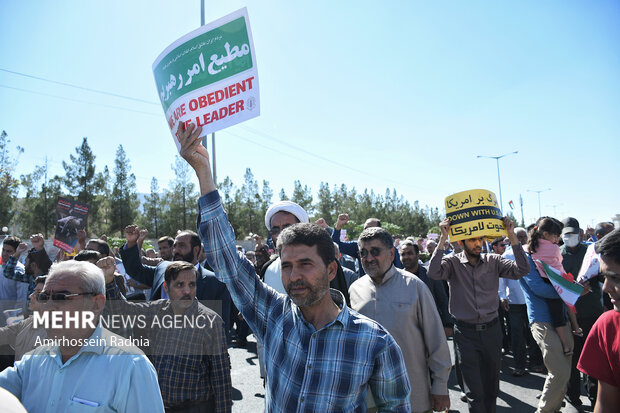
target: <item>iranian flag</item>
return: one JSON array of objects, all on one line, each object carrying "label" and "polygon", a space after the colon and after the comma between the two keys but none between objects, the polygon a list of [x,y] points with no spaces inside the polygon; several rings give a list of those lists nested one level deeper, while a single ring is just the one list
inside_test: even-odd
[{"label": "iranian flag", "polygon": [[564,273],[537,259],[537,263],[541,264],[544,269],[547,276],[560,297],[572,311],[575,311],[574,305],[580,296],[584,288],[584,287],[571,281],[572,275]]}]

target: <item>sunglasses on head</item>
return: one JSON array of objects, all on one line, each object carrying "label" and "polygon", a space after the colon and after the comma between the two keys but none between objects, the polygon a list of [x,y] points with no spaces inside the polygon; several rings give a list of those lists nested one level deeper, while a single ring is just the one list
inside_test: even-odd
[{"label": "sunglasses on head", "polygon": [[42,292],[35,297],[38,302],[45,303],[51,299],[53,301],[67,301],[69,297],[74,297],[86,295],[98,295],[95,293],[54,293],[50,294]]},{"label": "sunglasses on head", "polygon": [[384,249],[385,248],[373,247],[369,251],[365,249],[361,249],[360,251],[360,255],[362,258],[366,258],[370,253],[373,257],[378,257]]}]

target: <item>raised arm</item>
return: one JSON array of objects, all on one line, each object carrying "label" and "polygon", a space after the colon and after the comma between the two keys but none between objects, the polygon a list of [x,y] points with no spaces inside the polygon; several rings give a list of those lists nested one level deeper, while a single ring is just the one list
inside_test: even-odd
[{"label": "raised arm", "polygon": [[340,238],[341,230],[346,223],[348,222],[349,218],[348,214],[339,214],[336,224],[332,233],[332,239],[339,247],[340,253],[348,255],[354,258],[359,258],[359,251],[357,242],[351,241],[341,241]]},{"label": "raised arm", "polygon": [[140,234],[140,228],[136,225],[128,225],[125,229],[126,244],[120,249],[121,258],[126,272],[129,276],[137,281],[150,287],[154,286],[153,285],[156,271],[156,267],[145,265],[142,263],[138,246],[138,241]]},{"label": "raised arm", "polygon": [[104,272],[106,291],[106,306],[110,311],[111,314],[125,314],[134,315],[145,314],[150,315],[152,312],[150,303],[138,303],[128,302],[121,293],[115,281],[115,274],[116,262],[114,258],[109,256],[98,260],[96,264]]},{"label": "raised arm", "polygon": [[451,274],[451,267],[448,260],[443,260],[444,251],[443,247],[448,239],[450,224],[448,219],[446,217],[440,224],[441,235],[437,246],[434,251],[429,264],[427,275],[431,278],[437,280],[448,280]]},{"label": "raised arm", "polygon": [[186,130],[180,122],[177,136],[181,145],[181,155],[195,171],[199,181],[200,189],[198,231],[201,237],[209,265],[212,267],[217,278],[226,284],[234,303],[250,326],[253,332],[258,335],[261,341],[266,329],[267,313],[275,300],[283,300],[283,296],[279,295],[276,291],[264,285],[257,276],[254,267],[245,257],[241,257],[236,249],[234,232],[223,209],[220,198],[213,180],[207,151],[201,144],[200,134],[202,130],[191,125]]},{"label": "raised arm", "polygon": [[514,231],[514,222],[507,217],[504,217],[503,219],[513,251],[515,259],[515,261],[510,260],[502,257],[499,262],[498,272],[501,277],[513,279],[518,279],[528,274],[530,269],[528,261],[524,251]]}]

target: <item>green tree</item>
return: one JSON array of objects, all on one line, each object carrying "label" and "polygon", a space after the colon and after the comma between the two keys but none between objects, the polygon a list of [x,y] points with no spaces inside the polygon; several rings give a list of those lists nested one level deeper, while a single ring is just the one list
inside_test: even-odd
[{"label": "green tree", "polygon": [[294,190],[291,199],[294,202],[300,205],[310,215],[313,208],[312,205],[313,197],[310,188],[306,185],[302,186],[300,180],[294,180]]},{"label": "green tree", "polygon": [[262,219],[259,215],[262,202],[258,190],[258,184],[250,168],[246,168],[244,176],[244,183],[241,188],[241,198],[243,209],[239,216],[241,226],[241,230],[243,234],[253,233],[257,232]]},{"label": "green tree", "polygon": [[335,204],[332,194],[329,187],[329,184],[321,181],[318,193],[318,200],[315,209],[317,213],[317,217],[320,218],[320,217],[324,218],[329,225],[334,225],[337,218]]},{"label": "green tree", "polygon": [[288,200],[289,200],[288,196],[286,194],[285,189],[284,191],[283,187],[279,193],[279,197],[281,201]]},{"label": "green tree", "polygon": [[177,155],[174,163],[171,167],[175,174],[175,179],[171,181],[169,190],[165,191],[162,201],[163,208],[165,215],[162,220],[163,226],[162,233],[174,236],[180,230],[184,230],[195,226],[197,214],[197,201],[198,195],[195,191],[195,185],[191,180],[192,175],[190,172],[189,165],[181,157]]},{"label": "green tree", "polygon": [[23,148],[16,146],[16,155],[13,155],[10,147],[11,140],[8,138],[8,134],[3,130],[0,135],[0,225],[2,226],[10,224],[15,214],[14,204],[16,200],[19,182],[13,175],[18,162],[19,155],[23,152]]},{"label": "green tree", "polygon": [[93,236],[100,236],[104,234],[110,233],[112,224],[112,184],[111,186],[112,178],[107,164],[99,175],[99,185],[100,191],[95,197],[95,203],[98,207],[98,217],[97,221],[93,221],[90,227]]},{"label": "green tree", "polygon": [[156,238],[160,238],[161,201],[160,191],[157,178],[153,177],[150,186],[150,194],[145,196],[145,202],[143,207],[144,213],[141,218],[140,222],[140,226],[149,230]]},{"label": "green tree", "polygon": [[70,154],[70,163],[63,161],[63,166],[65,170],[64,184],[69,195],[73,197],[79,202],[90,205],[88,222],[86,227],[88,232],[88,226],[99,226],[99,203],[97,197],[101,189],[105,184],[103,176],[96,173],[95,162],[95,157],[87,141],[87,137],[84,137],[81,145],[75,148],[76,155]]},{"label": "green tree", "polygon": [[241,229],[239,219],[240,210],[242,209],[240,192],[228,176],[218,185],[223,207],[227,214],[229,221],[235,232],[235,234],[241,234]]},{"label": "green tree", "polygon": [[135,221],[139,205],[139,201],[137,196],[135,175],[131,171],[130,161],[127,157],[122,145],[119,145],[116,154],[114,171],[115,177],[111,201],[111,222],[110,231],[113,233],[117,231],[122,235],[123,229],[128,225]]},{"label": "green tree", "polygon": [[20,176],[21,184],[25,191],[25,195],[22,200],[17,219],[23,234],[32,234],[42,232],[47,239],[56,223],[56,201],[61,194],[62,178],[56,176],[48,180],[48,165],[46,157],[45,164],[41,166],[37,166],[33,172]]},{"label": "green tree", "polygon": [[269,182],[265,180],[262,181],[261,204],[261,216],[264,216],[267,210],[271,204],[272,202],[273,195],[273,191],[270,187]]}]

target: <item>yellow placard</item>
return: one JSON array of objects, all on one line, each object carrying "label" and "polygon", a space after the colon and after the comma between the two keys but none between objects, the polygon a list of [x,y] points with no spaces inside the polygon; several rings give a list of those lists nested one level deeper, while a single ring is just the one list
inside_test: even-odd
[{"label": "yellow placard", "polygon": [[494,193],[490,191],[481,189],[476,189],[457,193],[445,198],[446,216],[450,222],[450,241],[457,241],[465,239],[482,237],[495,238],[508,235],[502,220],[502,214],[496,197]]}]

